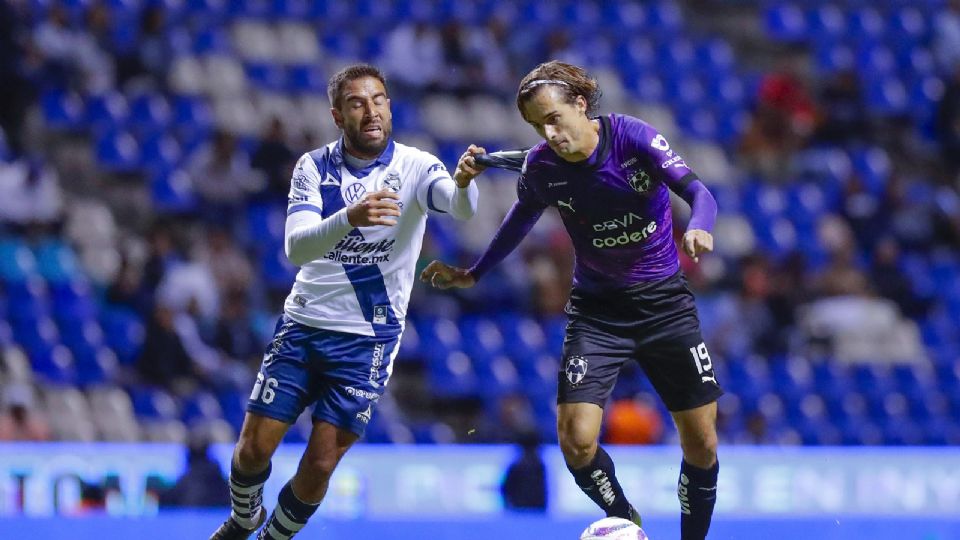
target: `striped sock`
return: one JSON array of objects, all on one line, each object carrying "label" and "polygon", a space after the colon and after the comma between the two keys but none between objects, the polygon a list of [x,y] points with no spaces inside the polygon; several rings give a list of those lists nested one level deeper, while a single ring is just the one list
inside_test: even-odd
[{"label": "striped sock", "polygon": [[281,491],[278,498],[278,504],[273,513],[260,532],[257,540],[287,540],[291,538],[304,527],[309,519],[317,509],[320,503],[310,504],[300,501],[293,492],[289,481]]},{"label": "striped sock", "polygon": [[231,463],[230,479],[232,519],[245,528],[250,529],[254,528],[261,510],[263,487],[271,472],[272,467],[271,463],[263,472],[252,475],[248,475],[240,472],[235,463]]}]

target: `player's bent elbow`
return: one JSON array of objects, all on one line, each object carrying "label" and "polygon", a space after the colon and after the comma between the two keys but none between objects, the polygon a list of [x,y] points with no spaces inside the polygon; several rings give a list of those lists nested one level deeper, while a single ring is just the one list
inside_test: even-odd
[{"label": "player's bent elbow", "polygon": [[308,257],[304,254],[302,249],[299,249],[293,242],[287,241],[285,244],[285,254],[289,262],[295,266],[299,267],[309,262]]}]

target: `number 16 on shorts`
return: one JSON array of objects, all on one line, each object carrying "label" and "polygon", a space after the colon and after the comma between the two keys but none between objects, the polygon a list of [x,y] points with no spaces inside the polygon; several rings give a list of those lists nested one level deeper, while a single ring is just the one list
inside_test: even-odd
[{"label": "number 16 on shorts", "polygon": [[275,399],[275,390],[278,385],[277,379],[273,378],[265,378],[263,374],[258,372],[257,379],[250,396],[250,401],[256,401],[259,399],[265,404],[269,404]]},{"label": "number 16 on shorts", "polygon": [[717,385],[712,369],[712,362],[705,343],[701,342],[698,346],[688,348],[701,377],[701,381],[705,383],[710,381]]}]

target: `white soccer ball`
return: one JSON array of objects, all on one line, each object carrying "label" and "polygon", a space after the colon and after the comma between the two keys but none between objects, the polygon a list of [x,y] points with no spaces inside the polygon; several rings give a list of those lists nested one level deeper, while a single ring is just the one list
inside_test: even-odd
[{"label": "white soccer ball", "polygon": [[615,517],[608,517],[590,524],[583,532],[580,537],[580,540],[649,540],[648,537],[642,529],[634,523],[626,519]]}]

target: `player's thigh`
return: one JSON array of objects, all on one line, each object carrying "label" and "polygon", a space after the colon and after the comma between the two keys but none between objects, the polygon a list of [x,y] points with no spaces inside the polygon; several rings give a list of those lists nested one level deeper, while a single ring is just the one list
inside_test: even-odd
[{"label": "player's thigh", "polygon": [[716,429],[717,403],[714,401],[692,409],[670,412],[677,426],[682,446],[715,447],[717,438]]},{"label": "player's thigh", "polygon": [[716,380],[710,355],[700,334],[700,332],[677,336],[666,336],[644,344],[637,351],[638,361],[650,381],[670,412],[694,409],[715,401],[722,395],[723,391]]},{"label": "player's thigh", "polygon": [[294,322],[285,315],[278,321],[273,340],[267,348],[251,392],[247,406],[247,412],[257,416],[269,418],[287,424],[293,424],[310,401],[311,389],[316,386],[316,376],[311,367],[317,356],[319,330]]},{"label": "player's thigh", "polygon": [[316,398],[312,416],[315,422],[320,421],[353,433],[358,437],[362,436],[375,411],[377,404],[384,393],[392,371],[392,364],[398,350],[400,337],[377,337],[332,333],[324,340],[323,353],[328,360],[319,365],[319,385],[316,390]]},{"label": "player's thigh", "polygon": [[635,346],[634,341],[611,332],[591,321],[573,317],[567,326],[563,347],[563,356],[558,375],[558,404],[573,403],[591,403],[602,408],[611,394],[623,363],[632,356]]}]

